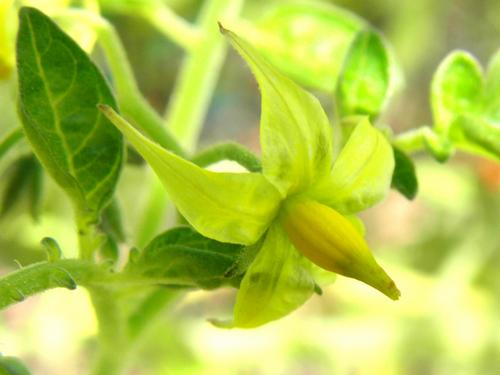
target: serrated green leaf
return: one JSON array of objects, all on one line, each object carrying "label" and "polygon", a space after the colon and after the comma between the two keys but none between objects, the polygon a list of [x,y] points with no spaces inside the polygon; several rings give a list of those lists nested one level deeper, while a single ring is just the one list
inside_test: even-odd
[{"label": "serrated green leaf", "polygon": [[354,129],[333,165],[331,173],[314,187],[308,195],[312,198],[345,214],[349,214],[361,211],[370,207],[382,200],[387,194],[389,190],[394,167],[394,159],[392,147],[382,133],[371,125],[365,116]]},{"label": "serrated green leaf", "polygon": [[394,146],[393,149],[395,162],[395,166],[391,184],[392,187],[397,190],[404,196],[411,201],[416,196],[418,189],[418,182],[413,161],[403,152]]},{"label": "serrated green leaf", "polygon": [[455,145],[461,149],[472,153],[477,154],[499,161],[500,159],[500,124],[496,124],[478,116],[467,116],[458,116],[452,124],[449,133],[450,138]]},{"label": "serrated green leaf", "polygon": [[432,79],[431,92],[431,103],[436,131],[441,134],[446,135],[449,128],[456,116],[469,113],[476,112],[480,109],[483,86],[483,80],[481,66],[473,56],[464,51],[455,51],[451,53],[442,61]]},{"label": "serrated green leaf", "polygon": [[195,229],[205,236],[224,242],[247,244],[255,243],[265,231],[277,211],[280,200],[279,192],[262,174],[252,173],[217,173],[206,170],[164,149],[141,134],[109,107],[100,105],[101,109],[123,133],[150,165],[161,180],[172,200],[176,205],[180,212]]},{"label": "serrated green leaf", "polygon": [[164,232],[151,241],[128,265],[126,271],[136,276],[154,280],[160,284],[194,286],[204,289],[211,289],[226,285],[233,285],[239,281],[239,274],[231,278],[226,275],[227,271],[231,269],[243,250],[243,246],[219,242],[205,237],[188,227],[179,227]]},{"label": "serrated green leaf", "polygon": [[114,99],[102,75],[83,50],[46,16],[37,9],[24,7],[20,12],[20,23],[17,44],[17,59],[19,78],[20,110],[25,132],[37,156],[54,179],[70,196],[77,209],[90,217],[96,217],[112,196],[121,168],[123,156],[123,143],[121,135],[97,109],[96,105],[101,102],[115,107]]},{"label": "serrated green leaf", "polygon": [[247,271],[241,283],[234,310],[233,322],[215,323],[222,327],[254,328],[287,315],[299,307],[311,297],[315,290],[316,284],[311,274],[309,263],[297,252],[279,223],[275,223],[270,228],[259,252]]},{"label": "serrated green leaf", "polygon": [[332,159],[332,130],[327,117],[319,102],[315,97],[281,74],[264,59],[260,57],[255,49],[231,31],[221,28],[222,32],[226,34],[234,47],[242,56],[251,68],[260,86],[262,98],[261,121],[260,129],[263,173],[274,185],[278,187],[283,196],[300,191],[307,187],[320,176],[328,173],[331,167]]},{"label": "serrated green leaf", "polygon": [[359,32],[350,47],[343,64],[336,91],[336,103],[341,117],[352,115],[367,115],[374,119],[381,111],[390,93],[391,85],[391,65],[390,56],[383,40],[379,34],[372,30],[364,30]]},{"label": "serrated green leaf", "polygon": [[2,356],[0,353],[0,375],[29,375],[32,373],[28,369],[18,358],[7,356]]},{"label": "serrated green leaf", "polygon": [[484,92],[484,101],[483,108],[484,114],[488,120],[494,122],[500,126],[500,48],[491,58],[489,62],[486,77]]},{"label": "serrated green leaf", "polygon": [[313,3],[278,3],[261,19],[257,21],[257,32],[248,34],[249,39],[261,53],[283,72],[304,85],[330,92],[334,91],[336,83],[343,59],[356,33],[365,25],[364,21],[348,11],[332,5],[311,2]]}]

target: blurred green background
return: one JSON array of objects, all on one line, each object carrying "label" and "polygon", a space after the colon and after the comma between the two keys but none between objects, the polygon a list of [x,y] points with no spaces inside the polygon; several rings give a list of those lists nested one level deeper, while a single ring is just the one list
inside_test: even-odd
[{"label": "blurred green background", "polygon": [[[337,282],[287,318],[252,331],[216,329],[206,322],[205,318],[229,316],[234,298],[234,290],[190,293],[163,315],[149,335],[141,343],[132,374],[211,374],[266,375],[381,374],[499,374],[500,369],[500,165],[483,159],[458,154],[445,164],[439,164],[424,155],[417,155],[416,159],[420,188],[417,198],[411,203],[393,191],[383,203],[364,214],[369,243],[402,290],[402,300],[393,302],[361,283],[340,277]],[[500,44],[500,2],[496,0],[428,0],[410,1],[388,0],[329,1],[349,9],[379,28],[393,46],[405,76],[405,86],[393,99],[382,120],[397,132],[431,122],[428,100],[430,80],[436,67],[448,52],[456,48],[468,50],[484,64]],[[86,374],[95,344],[96,323],[85,290],[53,290],[5,310],[0,315],[0,353],[21,357],[37,375]],[[55,185],[47,179],[40,220],[34,223],[22,203],[0,220],[0,274],[17,268],[13,258],[25,265],[45,257],[38,240],[48,235],[58,239],[68,256],[76,254],[76,243],[69,205]],[[260,98],[255,82],[242,60],[230,51],[206,120],[200,145],[231,139],[257,149]],[[163,112],[183,57],[182,51],[141,18],[115,13],[105,14],[116,26],[125,45],[142,92],[158,111]],[[119,186],[119,199],[127,216],[126,231],[133,232],[148,191],[140,182],[149,173],[145,168],[131,167],[126,169]],[[202,0],[172,0],[167,2],[179,15],[194,20]],[[285,1],[248,0],[242,16],[250,20],[261,15],[269,3]],[[6,177],[8,161],[2,160],[0,174]],[[2,87],[2,103],[8,100],[7,87]],[[0,121],[8,127],[9,117],[7,112]],[[0,192],[6,188],[2,176]]]}]

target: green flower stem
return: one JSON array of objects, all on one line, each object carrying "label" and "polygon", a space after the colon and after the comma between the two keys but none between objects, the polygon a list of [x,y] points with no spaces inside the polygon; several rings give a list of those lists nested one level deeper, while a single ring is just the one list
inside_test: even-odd
[{"label": "green flower stem", "polygon": [[42,262],[33,264],[15,271],[7,275],[0,279],[0,309],[19,302],[30,296],[34,295],[53,288],[63,287],[69,289],[75,289],[78,285],[87,286],[100,281],[104,281],[107,277],[107,273],[104,268],[90,261],[77,259],[64,259],[51,262]]},{"label": "green flower stem", "polygon": [[219,144],[202,151],[195,155],[191,160],[194,163],[202,167],[208,166],[223,160],[230,160],[236,162],[251,172],[260,172],[262,168],[260,160],[248,149],[237,143],[229,142],[227,143]]},{"label": "green flower stem", "polygon": [[0,140],[0,160],[3,156],[3,155],[7,153],[10,149],[12,147],[19,141],[23,138],[23,132],[21,128],[16,128],[7,134],[4,138]]},{"label": "green flower stem", "polygon": [[137,227],[136,232],[135,244],[141,248],[145,246],[158,232],[160,227],[164,227],[165,221],[165,213],[170,202],[169,198],[165,191],[164,187],[156,175],[150,170],[150,174],[147,178],[149,186],[148,197]]},{"label": "green flower stem", "polygon": [[199,26],[203,38],[196,50],[191,51],[184,62],[169,106],[166,113],[166,123],[176,137],[188,151],[193,151],[197,142],[203,120],[206,114],[219,74],[226,53],[227,47],[223,37],[220,33],[216,22],[234,19],[238,14],[243,4],[243,0],[206,0],[201,11]]},{"label": "green flower stem", "polygon": [[427,149],[425,142],[426,133],[432,130],[427,127],[422,127],[420,128],[412,129],[408,131],[401,134],[397,135],[393,141],[394,146],[407,153],[412,153]]},{"label": "green flower stem", "polygon": [[162,288],[154,290],[130,316],[128,320],[129,334],[132,340],[135,340],[144,335],[147,329],[163,309],[164,311],[165,306],[173,303],[183,294],[184,290],[171,288]]},{"label": "green flower stem", "polygon": [[176,14],[161,0],[139,1],[131,2],[120,0],[100,0],[101,3],[106,11],[127,14],[133,16],[142,16],[163,34],[181,47],[187,50],[195,48],[200,39],[200,34],[197,29],[184,19]]},{"label": "green flower stem", "polygon": [[115,292],[105,288],[94,288],[89,289],[92,302],[94,307],[99,328],[99,352],[94,364],[93,375],[114,375],[123,373],[128,364],[130,341],[127,332],[126,318],[123,307],[121,307],[120,300]]},{"label": "green flower stem", "polygon": [[429,152],[437,161],[442,162],[446,161],[453,152],[453,146],[431,128],[426,126],[425,126],[410,130],[395,137],[392,143],[394,146],[407,153],[413,153],[425,150]]},{"label": "green flower stem", "polygon": [[201,35],[198,30],[176,14],[162,2],[158,1],[152,6],[146,6],[142,8],[142,16],[167,37],[183,48],[190,51],[198,47],[201,40]]}]

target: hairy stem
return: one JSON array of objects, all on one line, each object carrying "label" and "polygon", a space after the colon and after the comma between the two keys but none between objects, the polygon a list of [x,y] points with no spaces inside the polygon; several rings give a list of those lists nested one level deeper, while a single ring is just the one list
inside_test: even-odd
[{"label": "hairy stem", "polygon": [[262,168],[260,160],[249,150],[240,144],[232,142],[219,144],[202,151],[195,155],[191,160],[194,163],[202,167],[205,167],[216,163],[223,160],[230,160],[236,162],[251,172],[260,172]]},{"label": "hairy stem", "polygon": [[0,279],[0,309],[4,308],[10,305],[20,302],[26,298],[50,289],[63,287],[69,289],[74,289],[79,285],[86,286],[94,284],[99,280],[104,280],[107,273],[104,268],[90,261],[75,259],[64,259],[51,262],[45,262],[35,263],[22,268],[7,275]]}]

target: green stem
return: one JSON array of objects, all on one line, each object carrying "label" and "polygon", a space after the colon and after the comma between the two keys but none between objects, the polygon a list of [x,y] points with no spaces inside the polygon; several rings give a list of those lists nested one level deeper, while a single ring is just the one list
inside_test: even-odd
[{"label": "green stem", "polygon": [[104,288],[91,288],[89,290],[92,302],[94,307],[99,328],[99,352],[93,370],[93,375],[117,375],[122,373],[128,364],[128,353],[130,344],[127,332],[127,328],[124,311],[118,303],[116,293]]},{"label": "green stem", "polygon": [[397,135],[392,142],[394,146],[407,153],[415,153],[421,151],[428,151],[437,161],[442,162],[446,161],[450,157],[453,152],[453,148],[451,144],[438,134],[431,128],[427,126],[423,126],[418,128],[410,130],[404,133]]},{"label": "green stem", "polygon": [[260,172],[262,168],[260,160],[248,149],[237,143],[229,142],[227,143],[219,144],[202,151],[195,155],[191,160],[194,163],[202,167],[206,167],[222,160],[230,160],[236,162],[251,172]]},{"label": "green stem", "polygon": [[167,37],[182,47],[187,50],[193,50],[198,47],[201,40],[201,34],[198,30],[176,14],[161,1],[154,3],[154,6],[146,6],[142,8],[142,16]]},{"label": "green stem", "polygon": [[21,128],[16,128],[7,134],[4,138],[0,140],[0,159],[19,141],[23,138],[23,132]]},{"label": "green stem", "polygon": [[236,18],[243,4],[243,0],[206,0],[202,8],[198,25],[203,37],[197,49],[192,51],[186,58],[166,113],[166,123],[176,137],[188,151],[193,151],[197,142],[203,120],[206,114],[220,72],[227,48],[225,41],[219,31],[217,21]]},{"label": "green stem", "polygon": [[45,262],[35,263],[15,271],[7,275],[0,279],[0,309],[16,303],[20,302],[26,298],[50,289],[62,287],[69,289],[75,289],[77,285],[88,286],[105,279],[107,274],[104,268],[89,261],[77,259],[65,259],[51,262]]},{"label": "green stem", "polygon": [[195,48],[200,40],[200,34],[197,29],[184,19],[176,14],[165,4],[163,0],[147,0],[131,2],[120,0],[101,0],[101,4],[104,6],[105,10],[117,13],[122,13],[133,16],[142,16],[163,34],[180,46],[187,50]]},{"label": "green stem", "polygon": [[163,227],[165,223],[165,214],[170,201],[163,185],[160,181],[159,178],[150,171],[150,175],[146,177],[149,185],[148,198],[139,221],[136,233],[136,239],[135,243],[138,247],[142,248],[158,233],[159,229]]}]

